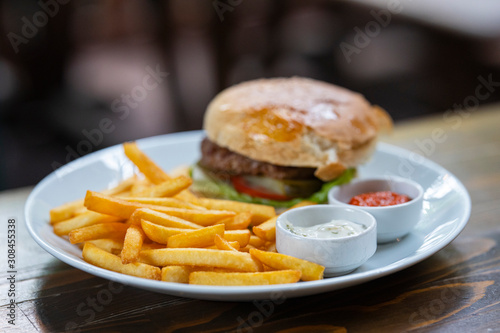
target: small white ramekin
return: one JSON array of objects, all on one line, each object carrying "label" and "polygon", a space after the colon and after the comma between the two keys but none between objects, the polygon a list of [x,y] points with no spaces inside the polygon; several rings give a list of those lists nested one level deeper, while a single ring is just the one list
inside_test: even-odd
[{"label": "small white ramekin", "polygon": [[[354,270],[363,264],[375,253],[377,246],[376,235],[377,225],[374,217],[359,209],[351,207],[337,207],[330,205],[314,205],[293,209],[285,212],[278,217],[276,224],[276,246],[278,252],[316,263],[325,266],[324,276],[328,277],[346,274]],[[287,229],[288,222],[293,226],[308,227],[329,222],[332,220],[346,220],[364,225],[365,229],[359,234],[340,238],[315,238],[299,236]]]},{"label": "small white ramekin", "polygon": [[[420,185],[414,181],[399,177],[360,179],[344,185],[332,188],[328,195],[328,200],[331,205],[343,207],[355,207],[363,210],[374,216],[377,221],[377,239],[378,243],[384,243],[394,241],[408,234],[420,220],[421,216],[423,201],[423,195],[424,191]],[[405,203],[389,206],[371,207],[351,205],[348,203],[352,197],[360,194],[379,191],[390,191],[409,196],[411,200]]]}]

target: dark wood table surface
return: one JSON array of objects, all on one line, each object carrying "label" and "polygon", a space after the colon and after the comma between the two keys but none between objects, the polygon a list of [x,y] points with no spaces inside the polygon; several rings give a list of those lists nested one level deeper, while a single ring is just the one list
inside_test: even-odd
[{"label": "dark wood table surface", "polygon": [[[323,294],[286,300],[280,303],[252,302],[214,302],[175,297],[116,284],[88,274],[65,264],[44,251],[31,239],[24,224],[23,205],[32,188],[21,188],[0,193],[1,248],[0,293],[0,332],[88,332],[92,331],[127,332],[329,332],[415,331],[422,332],[500,332],[500,105],[491,105],[477,109],[465,110],[459,115],[447,113],[397,124],[394,134],[384,141],[421,153],[451,171],[465,184],[472,198],[472,213],[466,228],[451,244],[424,261],[402,271],[361,285]],[[16,220],[17,253],[15,294],[15,305],[9,305],[10,284],[7,263],[8,249],[6,239],[9,218]],[[442,129],[447,138],[423,151],[421,143]],[[9,324],[9,315],[15,306],[15,325]]]}]

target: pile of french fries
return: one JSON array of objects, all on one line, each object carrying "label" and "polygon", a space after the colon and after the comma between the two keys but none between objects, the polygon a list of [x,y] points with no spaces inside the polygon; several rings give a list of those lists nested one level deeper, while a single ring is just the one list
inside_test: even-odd
[{"label": "pile of french fries", "polygon": [[[193,181],[186,173],[173,177],[164,172],[157,164],[141,151],[134,141],[123,144],[125,155],[137,166],[138,174],[121,182],[113,188],[101,192],[87,191],[86,198],[64,204],[50,210],[50,220],[55,234],[66,238],[73,244],[81,244],[83,259],[89,263],[108,270],[139,277],[170,282],[210,285],[236,286],[278,284],[323,279],[324,266],[276,252],[275,235],[276,213],[274,207],[219,199],[199,198],[188,190]],[[303,201],[298,206],[310,205],[314,203]]]}]

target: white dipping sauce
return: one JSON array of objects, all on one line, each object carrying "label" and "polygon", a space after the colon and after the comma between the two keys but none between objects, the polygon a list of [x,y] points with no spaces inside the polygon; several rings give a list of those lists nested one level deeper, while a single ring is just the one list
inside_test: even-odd
[{"label": "white dipping sauce", "polygon": [[357,235],[364,231],[366,228],[366,226],[346,220],[332,220],[332,221],[322,224],[315,225],[310,227],[303,227],[295,226],[288,222],[286,226],[289,231],[297,235],[305,237],[314,238],[339,238]]}]

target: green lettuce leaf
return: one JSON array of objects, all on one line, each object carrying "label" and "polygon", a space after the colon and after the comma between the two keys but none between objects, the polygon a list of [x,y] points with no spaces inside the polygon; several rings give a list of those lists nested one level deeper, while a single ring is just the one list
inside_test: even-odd
[{"label": "green lettuce leaf", "polygon": [[239,201],[242,202],[262,204],[269,205],[279,208],[288,208],[301,201],[306,200],[312,201],[318,203],[326,203],[328,200],[327,196],[329,191],[332,187],[344,184],[349,182],[356,176],[356,169],[352,168],[348,169],[342,173],[339,177],[332,181],[325,183],[319,191],[307,198],[297,198],[285,201],[280,201],[253,197],[246,194],[237,192],[231,185],[225,182],[209,176],[196,166],[194,166],[189,170],[194,183],[191,186],[191,190],[204,196],[208,197]]}]

